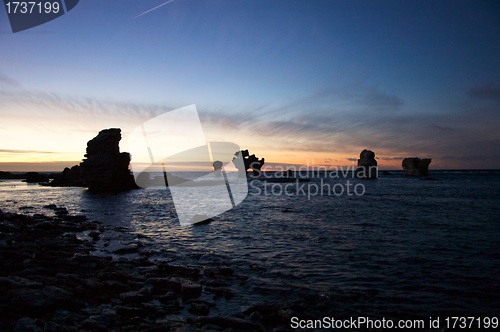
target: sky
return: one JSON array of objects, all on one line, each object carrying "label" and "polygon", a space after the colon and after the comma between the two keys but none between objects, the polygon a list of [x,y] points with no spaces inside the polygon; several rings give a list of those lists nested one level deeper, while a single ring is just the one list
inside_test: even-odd
[{"label": "sky", "polygon": [[400,169],[403,157],[432,157],[431,169],[499,169],[500,163],[500,1],[491,1],[301,0],[175,0],[168,3],[164,0],[81,0],[77,6],[59,18],[28,30],[12,33],[4,6],[0,10],[0,171],[58,170],[82,161],[87,141],[104,128],[122,128],[121,151],[127,151],[127,136],[143,122],[172,110],[195,104],[208,142],[232,142],[266,160],[266,165],[353,166],[363,148],[374,151],[381,169]]}]

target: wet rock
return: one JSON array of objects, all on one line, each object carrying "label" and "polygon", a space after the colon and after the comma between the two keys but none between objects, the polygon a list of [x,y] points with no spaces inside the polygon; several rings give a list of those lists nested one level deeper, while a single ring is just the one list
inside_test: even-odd
[{"label": "wet rock", "polygon": [[35,222],[40,222],[47,221],[51,220],[51,218],[42,214],[35,214],[34,213],[33,218]]},{"label": "wet rock", "polygon": [[182,282],[182,295],[183,299],[190,299],[199,297],[201,295],[202,289],[201,285],[197,283],[187,280],[186,280]]},{"label": "wet rock", "polygon": [[232,268],[224,266],[220,266],[216,267],[206,267],[204,270],[204,274],[209,277],[212,278],[223,278],[227,277],[232,276],[234,272]]},{"label": "wet rock", "polygon": [[276,313],[278,313],[278,317],[284,322],[292,320],[291,319],[291,318],[298,315],[298,313],[290,309],[281,309]]},{"label": "wet rock", "polygon": [[36,320],[30,317],[25,317],[18,320],[13,328],[13,332],[41,332],[44,330],[38,326]]},{"label": "wet rock", "polygon": [[119,297],[123,303],[127,304],[128,303],[140,303],[144,302],[148,299],[149,295],[144,292],[138,291],[130,291],[120,294]]},{"label": "wet rock", "polygon": [[210,310],[209,306],[203,303],[191,303],[188,312],[199,316],[204,316],[208,315]]},{"label": "wet rock", "polygon": [[68,208],[62,207],[57,207],[59,208],[55,208],[54,211],[57,216],[64,216],[69,214],[68,210],[66,209]]},{"label": "wet rock", "polygon": [[57,273],[56,276],[57,279],[59,279],[75,281],[79,282],[80,280],[80,275],[75,273],[69,274],[71,273]]},{"label": "wet rock", "polygon": [[156,319],[156,324],[161,325],[165,324],[166,323],[179,323],[183,325],[189,323],[189,319],[186,316],[178,314],[170,314],[165,317],[157,320]]},{"label": "wet rock", "polygon": [[84,215],[65,215],[61,218],[65,221],[72,222],[76,222],[78,223],[83,222],[87,220],[87,217]]},{"label": "wet rock", "polygon": [[98,331],[106,331],[108,326],[104,324],[96,316],[92,316],[82,322],[81,326],[83,330]]},{"label": "wet rock", "polygon": [[233,292],[230,288],[218,287],[205,287],[205,291],[208,293],[210,293],[214,294],[214,299],[224,298],[227,300],[229,300],[233,298],[234,297],[234,293]]},{"label": "wet rock", "polygon": [[[198,332],[201,330],[192,326],[186,325],[187,326],[182,326],[176,329],[175,332]],[[226,331],[229,332],[231,331]]]},{"label": "wet rock", "polygon": [[233,317],[225,316],[200,316],[195,321],[198,326],[203,326],[209,324],[216,325],[225,328],[231,328],[237,330],[264,330],[259,324],[242,319]]},{"label": "wet rock", "polygon": [[16,232],[20,230],[20,226],[9,222],[4,222],[0,224],[0,232],[5,233],[12,233]]},{"label": "wet rock", "polygon": [[267,327],[271,326],[275,326],[279,324],[282,320],[277,313],[272,313],[274,314],[262,315],[262,316],[259,321],[261,321],[259,322]]},{"label": "wet rock", "polygon": [[182,282],[180,278],[176,277],[168,277],[164,278],[150,278],[146,280],[146,283],[154,286],[153,291],[156,294],[164,294],[170,291],[172,291],[176,293],[180,293],[182,288]]},{"label": "wet rock", "polygon": [[256,311],[254,312],[253,312],[249,315],[249,319],[253,321],[259,321],[261,320],[263,316],[260,312]]},{"label": "wet rock", "polygon": [[268,314],[277,312],[280,308],[279,304],[273,303],[257,303],[250,306],[244,307],[241,308],[242,313],[246,315],[250,314],[254,312],[258,312],[262,314]]},{"label": "wet rock", "polygon": [[230,281],[228,280],[207,280],[207,281],[203,283],[205,285],[209,287],[227,287],[231,285]]},{"label": "wet rock", "polygon": [[91,290],[99,290],[104,288],[104,287],[103,283],[99,279],[95,277],[91,277],[91,278],[82,279],[81,282],[84,287]]},{"label": "wet rock", "polygon": [[197,280],[200,276],[201,272],[199,268],[187,266],[183,266],[171,265],[166,264],[164,265],[160,265],[158,266],[160,270],[167,272],[170,276],[175,276]]},{"label": "wet rock", "polygon": [[60,332],[64,331],[65,332],[80,332],[80,330],[73,326],[69,326],[69,324],[62,324],[56,323],[52,321],[45,321],[43,328],[43,332]]},{"label": "wet rock", "polygon": [[88,233],[88,236],[92,238],[93,241],[98,241],[100,238],[100,234],[101,233],[94,231]]},{"label": "wet rock", "polygon": [[25,288],[31,288],[38,289],[43,287],[43,284],[40,282],[25,278],[16,276],[11,276],[7,277],[0,277],[0,287],[4,289]]},{"label": "wet rock", "polygon": [[[59,217],[45,217],[41,215],[36,218],[15,214],[10,214],[0,221],[0,241],[5,244],[0,253],[0,289],[5,290],[0,296],[0,330],[11,330],[18,321],[29,316],[21,330],[29,330],[33,324],[45,331],[71,331],[90,330],[94,331],[125,330],[163,331],[186,327],[196,329],[194,317],[204,317],[215,311],[216,301],[203,301],[214,294],[213,299],[230,298],[235,294],[230,287],[239,281],[238,275],[223,259],[202,269],[198,267],[177,265],[128,256],[115,260],[111,256],[105,257],[89,255],[94,243],[78,239],[94,234],[100,235],[95,229],[100,228],[100,223],[66,221]],[[232,331],[261,329],[255,322],[246,322],[243,314],[238,317],[225,317],[199,322],[203,328]],[[204,286],[209,294],[204,297],[201,284],[210,286]],[[11,232],[3,232],[1,226],[5,226]],[[183,318],[175,321],[173,313]],[[279,312],[273,314],[280,319]],[[59,208],[54,205],[50,210]],[[218,279],[224,282],[217,284]]]},{"label": "wet rock", "polygon": [[286,305],[286,307],[297,312],[303,312],[305,311],[307,307],[306,305],[303,301],[295,300]]},{"label": "wet rock", "polygon": [[98,227],[100,226],[99,223],[94,221],[95,222],[85,222],[80,224],[79,226],[81,231],[90,230],[95,230],[99,229],[100,233],[104,231],[104,227]]},{"label": "wet rock", "polygon": [[201,264],[206,264],[204,265],[212,266],[221,265],[222,263],[222,259],[215,254],[213,253],[202,254],[198,259],[198,262]]},{"label": "wet rock", "polygon": [[118,315],[123,316],[126,318],[139,317],[146,315],[148,313],[143,308],[137,307],[131,304],[124,306],[118,306],[116,309]]},{"label": "wet rock", "polygon": [[111,280],[105,280],[101,283],[98,281],[98,283],[93,285],[97,287],[98,290],[101,287],[106,290],[107,293],[112,294],[116,294],[120,293],[125,292],[131,289],[131,287],[127,284],[122,282]]},{"label": "wet rock", "polygon": [[34,225],[33,224],[33,229],[39,231],[54,231],[51,233],[56,234],[61,234],[64,232],[63,231],[60,226],[56,224],[51,221],[46,221],[44,222],[40,222]]},{"label": "wet rock", "polygon": [[177,313],[184,309],[184,306],[182,305],[176,300],[164,301],[160,296],[159,301],[163,305],[162,309],[166,310],[167,313]]},{"label": "wet rock", "polygon": [[171,303],[172,301],[176,301],[178,297],[176,293],[172,291],[170,291],[168,292],[162,296],[158,297],[158,300],[163,303]]},{"label": "wet rock", "polygon": [[135,245],[130,245],[132,246],[123,247],[112,252],[115,254],[121,255],[128,254],[133,254],[138,253],[139,249],[139,246]]},{"label": "wet rock", "polygon": [[10,304],[20,308],[30,309],[43,311],[59,305],[64,305],[72,299],[72,294],[65,290],[55,286],[45,286],[44,288],[38,290],[27,288],[21,288],[10,291],[7,296],[10,300]]},{"label": "wet rock", "polygon": [[237,279],[242,283],[246,282],[249,278],[249,276],[240,274],[241,275],[237,275]]}]

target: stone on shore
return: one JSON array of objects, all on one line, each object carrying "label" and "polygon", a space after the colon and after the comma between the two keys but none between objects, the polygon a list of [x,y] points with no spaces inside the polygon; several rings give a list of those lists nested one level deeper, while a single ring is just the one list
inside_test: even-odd
[{"label": "stone on shore", "polygon": [[[72,221],[70,211],[62,206],[48,203],[45,207],[51,215],[30,216],[0,211],[0,289],[0,331],[79,331],[84,330],[113,331],[124,330],[162,331],[210,329],[234,331],[251,330],[286,330],[293,316],[319,316],[318,310],[334,306],[315,297],[282,303],[258,303],[232,312],[224,307],[233,299],[239,301],[239,289],[244,288],[250,291],[257,288],[247,284],[249,277],[239,273],[238,268],[231,265],[220,257],[210,254],[201,255],[196,266],[176,265],[144,258],[142,254],[148,250],[146,246],[138,243],[134,248],[132,256],[128,251],[108,252],[114,256],[95,256],[89,253],[96,247],[91,235],[97,228],[106,235],[105,227],[94,221]],[[292,294],[289,288],[268,287],[272,293]],[[56,211],[66,211],[60,215]]]},{"label": "stone on shore", "polygon": [[224,328],[228,329],[241,330],[265,330],[262,326],[256,323],[235,317],[225,316],[201,316],[196,319],[196,324],[201,327],[207,325],[215,325]]},{"label": "stone on shore", "polygon": [[11,291],[7,294],[7,297],[10,305],[15,306],[28,312],[31,310],[36,310],[41,311],[48,310],[61,305],[72,299],[72,294],[69,292],[56,286],[46,286],[42,289],[19,288]]}]

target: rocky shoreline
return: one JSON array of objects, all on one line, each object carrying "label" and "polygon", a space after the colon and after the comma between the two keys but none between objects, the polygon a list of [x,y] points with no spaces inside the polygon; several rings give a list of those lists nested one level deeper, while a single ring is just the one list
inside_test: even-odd
[{"label": "rocky shoreline", "polygon": [[[90,221],[83,215],[70,215],[66,209],[51,204],[45,207],[53,212],[53,216],[38,214],[31,216],[21,214],[0,212],[0,285],[2,289],[0,305],[0,331],[181,331],[213,330],[217,331],[262,330],[288,330],[291,316],[304,314],[304,308],[298,303],[279,304],[271,303],[261,303],[241,308],[241,312],[222,316],[217,308],[220,302],[233,296],[231,285],[245,283],[248,277],[240,274],[225,264],[212,264],[202,267],[180,266],[148,260],[147,255],[120,259],[90,255],[105,228],[100,222]],[[113,254],[124,255],[128,253],[119,251]]]}]

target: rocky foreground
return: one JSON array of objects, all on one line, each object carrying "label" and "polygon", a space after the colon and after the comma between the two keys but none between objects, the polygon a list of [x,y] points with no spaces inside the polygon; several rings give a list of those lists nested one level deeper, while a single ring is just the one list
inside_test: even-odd
[{"label": "rocky foreground", "polygon": [[220,302],[232,297],[231,285],[245,283],[247,278],[226,265],[214,265],[203,267],[176,266],[165,263],[152,262],[145,257],[124,260],[90,255],[94,245],[105,230],[101,224],[87,220],[85,216],[68,214],[65,208],[49,205],[46,209],[53,210],[53,217],[39,214],[32,216],[0,212],[0,331],[107,331],[111,330],[130,331],[188,331],[207,330],[228,331],[251,330],[287,330],[292,315],[301,315],[303,308],[299,303],[282,304],[262,303],[242,308],[241,312],[230,315],[210,314],[216,310]]}]

